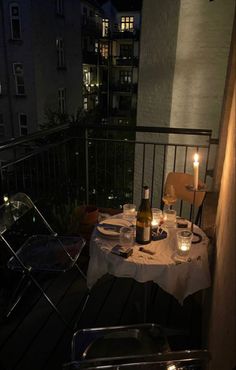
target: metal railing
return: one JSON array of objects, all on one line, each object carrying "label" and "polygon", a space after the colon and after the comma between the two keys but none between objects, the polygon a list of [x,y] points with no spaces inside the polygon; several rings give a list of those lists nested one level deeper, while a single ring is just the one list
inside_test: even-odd
[{"label": "metal railing", "polygon": [[201,167],[200,176],[203,181],[207,180],[211,139],[211,130],[201,130],[160,127],[145,127],[141,126],[133,127],[102,125],[93,125],[87,126],[76,124],[67,124],[6,142],[0,146],[1,160],[1,169],[0,194],[13,193],[21,191],[25,192],[35,200],[45,198],[59,202],[67,202],[72,199],[76,199],[78,203],[96,204],[101,207],[118,207],[127,202],[139,202],[142,185],[148,184],[151,190],[153,206],[160,206],[165,178],[168,172],[173,171],[192,172],[192,158],[195,151],[199,152],[201,160]]}]

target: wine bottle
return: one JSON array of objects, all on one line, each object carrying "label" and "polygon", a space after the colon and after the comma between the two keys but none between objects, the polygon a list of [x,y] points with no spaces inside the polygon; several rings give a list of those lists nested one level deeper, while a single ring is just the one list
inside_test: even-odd
[{"label": "wine bottle", "polygon": [[136,242],[140,244],[146,244],[150,243],[151,239],[151,232],[152,212],[149,199],[149,189],[146,185],[143,188],[143,194],[141,203],[137,214],[136,227]]}]

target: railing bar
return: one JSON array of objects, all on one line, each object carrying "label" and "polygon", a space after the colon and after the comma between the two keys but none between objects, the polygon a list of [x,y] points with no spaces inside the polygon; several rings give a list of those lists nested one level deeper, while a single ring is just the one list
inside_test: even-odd
[{"label": "railing bar", "polygon": [[174,159],[173,168],[173,172],[175,172],[176,166],[176,159],[177,145],[175,145],[174,150]]},{"label": "railing bar", "polygon": [[[178,143],[160,142],[158,143],[150,141],[143,141],[129,140],[115,139],[97,138],[90,137],[89,139],[90,141],[115,142],[122,142],[139,144],[143,144],[158,145],[165,145],[172,146],[185,147],[185,146],[194,148],[195,146],[196,148],[196,144],[184,144]],[[206,144],[198,144],[199,147],[203,148],[207,148],[210,147]],[[80,138],[81,140],[81,137],[77,137]]]},{"label": "railing bar", "polygon": [[204,180],[204,182],[206,182],[208,167],[209,162],[210,150],[210,143],[211,137],[209,137],[209,144],[207,149],[207,153],[206,166]]},{"label": "railing bar", "polygon": [[86,175],[85,173],[86,183],[86,203],[88,206],[89,202],[89,164],[88,147],[88,131],[86,128],[85,133],[85,167]]},{"label": "railing bar", "polygon": [[153,197],[154,181],[155,168],[156,152],[156,145],[154,145],[153,150],[153,156],[152,171],[151,189],[151,195],[152,193],[151,202],[151,206],[153,203]]},{"label": "railing bar", "polygon": [[147,144],[143,143],[143,153],[142,168],[142,179],[141,194],[141,200],[142,198],[142,189],[144,185],[144,177],[145,161],[145,157],[146,145]]},{"label": "railing bar", "polygon": [[187,158],[187,153],[188,149],[186,145],[185,148],[185,154],[184,167],[184,172],[186,172]]},{"label": "railing bar", "polygon": [[164,155],[163,162],[162,177],[161,192],[161,209],[163,209],[163,202],[162,198],[164,190],[164,182],[165,170],[166,156],[167,146],[168,145],[164,144]]}]

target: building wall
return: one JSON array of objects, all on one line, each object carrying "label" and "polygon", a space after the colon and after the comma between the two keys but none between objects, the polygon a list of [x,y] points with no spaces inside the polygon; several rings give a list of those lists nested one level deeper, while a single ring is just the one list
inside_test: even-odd
[{"label": "building wall", "polygon": [[[58,110],[58,88],[66,88],[66,109],[69,114],[75,114],[82,104],[82,72],[81,49],[80,16],[80,3],[75,0],[65,1],[65,17],[56,16],[54,4],[46,1],[43,7],[40,0],[34,1],[33,17],[34,21],[33,38],[34,36],[34,47],[33,51],[34,59],[36,86],[35,84],[36,94],[38,124],[45,122],[45,112],[47,109]],[[57,66],[56,38],[63,38],[65,47],[65,68],[58,69]]]},{"label": "building wall", "polygon": [[[4,92],[5,96],[0,98],[0,113],[3,111],[5,123],[7,127],[5,139],[19,136],[18,114],[23,113],[27,114],[28,130],[29,134],[39,129],[40,125],[45,122],[45,110],[49,108],[56,111],[58,110],[58,88],[66,88],[66,102],[68,113],[73,114],[81,107],[82,83],[81,44],[80,17],[80,2],[75,0],[65,1],[65,16],[57,16],[56,11],[55,2],[44,0],[20,0],[17,2],[20,7],[22,39],[18,41],[11,41],[11,35],[9,9],[10,0],[1,0],[1,5],[2,15],[0,22],[5,31],[5,38],[7,66],[3,63],[1,56],[0,69],[0,81],[5,75],[4,88]],[[22,63],[24,72],[25,96],[16,96],[15,82],[12,64],[16,62]],[[66,69],[62,70],[57,69],[56,37],[63,37],[65,42]],[[4,51],[3,40],[0,44],[1,51]],[[7,79],[7,68],[9,73],[9,85]]]},{"label": "building wall", "polygon": [[[142,25],[140,52],[139,77],[138,93],[137,125],[198,128],[212,129],[214,137],[218,135],[227,66],[232,29],[235,4],[234,0],[217,1],[195,0],[143,0]],[[136,152],[135,184],[140,176],[140,154]],[[215,151],[211,152],[208,169],[214,167]],[[137,139],[156,139],[148,135],[138,134]],[[166,172],[172,170],[167,160]],[[148,173],[146,182],[150,184],[150,177]],[[212,182],[209,177],[207,182],[210,187]],[[160,191],[158,180],[155,186]],[[184,144],[184,137],[180,141]],[[164,160],[160,155],[160,161]],[[177,166],[176,170],[181,170]]]},{"label": "building wall", "polygon": [[224,161],[218,206],[216,224],[216,260],[212,293],[211,316],[208,347],[211,353],[212,359],[210,363],[210,370],[222,370],[235,369],[236,363],[236,263],[236,230],[235,232],[236,216],[235,212],[236,206],[236,195],[235,193],[236,185],[235,181],[236,175],[235,171],[236,167],[235,159],[236,135],[235,125],[236,119],[236,83],[235,85],[228,127]]}]

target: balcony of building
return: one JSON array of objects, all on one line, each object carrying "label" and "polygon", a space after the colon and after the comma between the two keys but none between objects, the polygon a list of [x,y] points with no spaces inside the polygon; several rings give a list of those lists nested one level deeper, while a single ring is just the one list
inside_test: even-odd
[{"label": "balcony of building", "polygon": [[136,56],[113,56],[112,59],[112,65],[115,66],[125,66],[134,67],[138,67],[139,61],[138,57]]},{"label": "balcony of building", "polygon": [[[64,124],[66,125],[24,137],[2,144],[0,150],[5,162],[1,167],[1,196],[18,192],[26,192],[44,212],[52,225],[61,233],[67,233],[71,214],[77,205],[86,204],[93,204],[102,212],[116,213],[124,203],[139,203],[142,185],[148,183],[150,187],[152,204],[161,207],[164,182],[167,172],[180,170],[192,172],[192,155],[197,150],[201,158],[200,176],[210,187],[211,183],[211,172],[210,154],[217,144],[211,140],[211,130],[141,127],[132,128],[121,125],[115,127],[108,125],[83,126],[79,124]],[[43,298],[30,290],[8,321],[2,320],[0,334],[1,369],[60,369],[63,363],[70,361],[71,333],[47,306]],[[105,276],[92,289],[88,304],[82,316],[79,315],[83,297],[86,291],[86,282],[71,271],[63,277],[55,276],[51,277],[47,289],[59,303],[60,309],[72,326],[76,323],[79,328],[137,323],[143,320],[143,307],[135,304],[143,295],[143,285],[128,278],[113,279],[111,275]],[[151,298],[147,320],[182,330],[186,333],[185,344],[189,348],[199,348],[202,344],[201,322],[203,318],[198,294],[191,296],[185,300],[182,307],[177,301],[158,286],[151,288]],[[8,272],[6,265],[9,255],[4,251],[1,266],[1,303],[5,303],[11,295],[12,283],[17,279]],[[89,257],[87,248],[80,261],[80,266],[86,273]],[[178,209],[184,217],[189,217],[190,209]],[[117,116],[122,116],[122,112],[116,111]]]},{"label": "balcony of building", "polygon": [[129,40],[127,39],[135,40],[139,40],[140,36],[140,31],[139,29],[129,30],[121,31],[123,30],[115,29],[111,34],[111,39],[116,40],[124,40],[122,39]]}]

